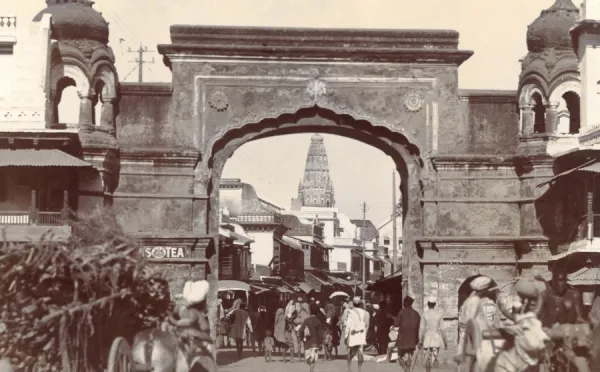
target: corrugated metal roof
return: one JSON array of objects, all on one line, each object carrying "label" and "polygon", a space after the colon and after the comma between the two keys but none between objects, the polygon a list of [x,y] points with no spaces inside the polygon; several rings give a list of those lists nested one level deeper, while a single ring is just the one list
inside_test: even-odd
[{"label": "corrugated metal roof", "polygon": [[38,150],[34,149],[0,149],[0,167],[15,167],[19,166],[26,167],[88,167],[92,165],[57,149],[42,149]]}]

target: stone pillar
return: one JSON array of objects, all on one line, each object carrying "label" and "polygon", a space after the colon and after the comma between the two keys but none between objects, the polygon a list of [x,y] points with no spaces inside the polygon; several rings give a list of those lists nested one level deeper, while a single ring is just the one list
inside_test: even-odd
[{"label": "stone pillar", "polygon": [[535,115],[533,110],[533,106],[529,105],[521,106],[521,135],[530,135],[534,133],[534,125]]},{"label": "stone pillar", "polygon": [[115,124],[114,105],[116,101],[116,98],[106,98],[101,95],[100,99],[102,103],[100,126],[108,128],[115,129]]},{"label": "stone pillar", "polygon": [[546,107],[546,133],[553,134],[556,132],[558,125],[558,105],[552,104],[548,104]]},{"label": "stone pillar", "polygon": [[89,94],[79,93],[80,102],[79,125],[93,125],[93,97]]}]

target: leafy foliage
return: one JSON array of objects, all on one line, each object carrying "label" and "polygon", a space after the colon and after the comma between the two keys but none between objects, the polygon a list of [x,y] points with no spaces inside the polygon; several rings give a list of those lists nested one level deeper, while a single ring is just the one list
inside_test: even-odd
[{"label": "leafy foliage", "polygon": [[35,243],[16,244],[4,241],[0,247],[0,315],[6,329],[0,325],[0,356],[8,357],[18,371],[30,371],[35,365],[38,371],[100,371],[105,369],[111,343],[117,337],[122,336],[130,340],[135,333],[152,326],[166,313],[170,300],[167,282],[147,266],[137,242],[126,235],[110,209],[97,209],[88,215],[71,220],[72,236],[66,241],[55,240],[50,232]]}]

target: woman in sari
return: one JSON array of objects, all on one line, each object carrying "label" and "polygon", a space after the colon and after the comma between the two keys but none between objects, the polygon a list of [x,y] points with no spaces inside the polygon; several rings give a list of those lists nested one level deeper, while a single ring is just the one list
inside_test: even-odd
[{"label": "woman in sari", "polygon": [[274,322],[274,336],[276,344],[277,349],[281,351],[285,345],[285,333],[286,321],[285,308],[285,304],[282,302],[280,306],[276,311]]}]

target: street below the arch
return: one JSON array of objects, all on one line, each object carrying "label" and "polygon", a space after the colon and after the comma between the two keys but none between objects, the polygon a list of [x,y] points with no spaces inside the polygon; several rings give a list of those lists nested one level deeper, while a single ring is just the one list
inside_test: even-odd
[{"label": "street below the arch", "polygon": [[[243,357],[239,362],[236,356],[236,352],[234,348],[219,349],[218,358],[219,372],[307,372],[309,369],[307,364],[303,362],[284,363],[280,354],[276,354],[273,358],[274,361],[267,363],[263,355],[249,350],[244,350]],[[331,361],[326,361],[321,358],[318,362],[316,367],[316,371],[321,372],[346,371],[347,367],[346,360],[346,351],[343,345],[340,348],[338,357]],[[365,372],[398,372],[402,370],[397,363],[366,361],[363,370]],[[438,368],[432,370],[435,372],[450,372],[456,369],[453,365],[446,364]],[[418,362],[412,372],[418,372],[425,371],[422,363]],[[353,361],[352,368],[352,372],[357,372],[357,363]],[[444,351],[440,356],[444,359]],[[367,353],[367,355],[374,355],[374,353]]]}]

